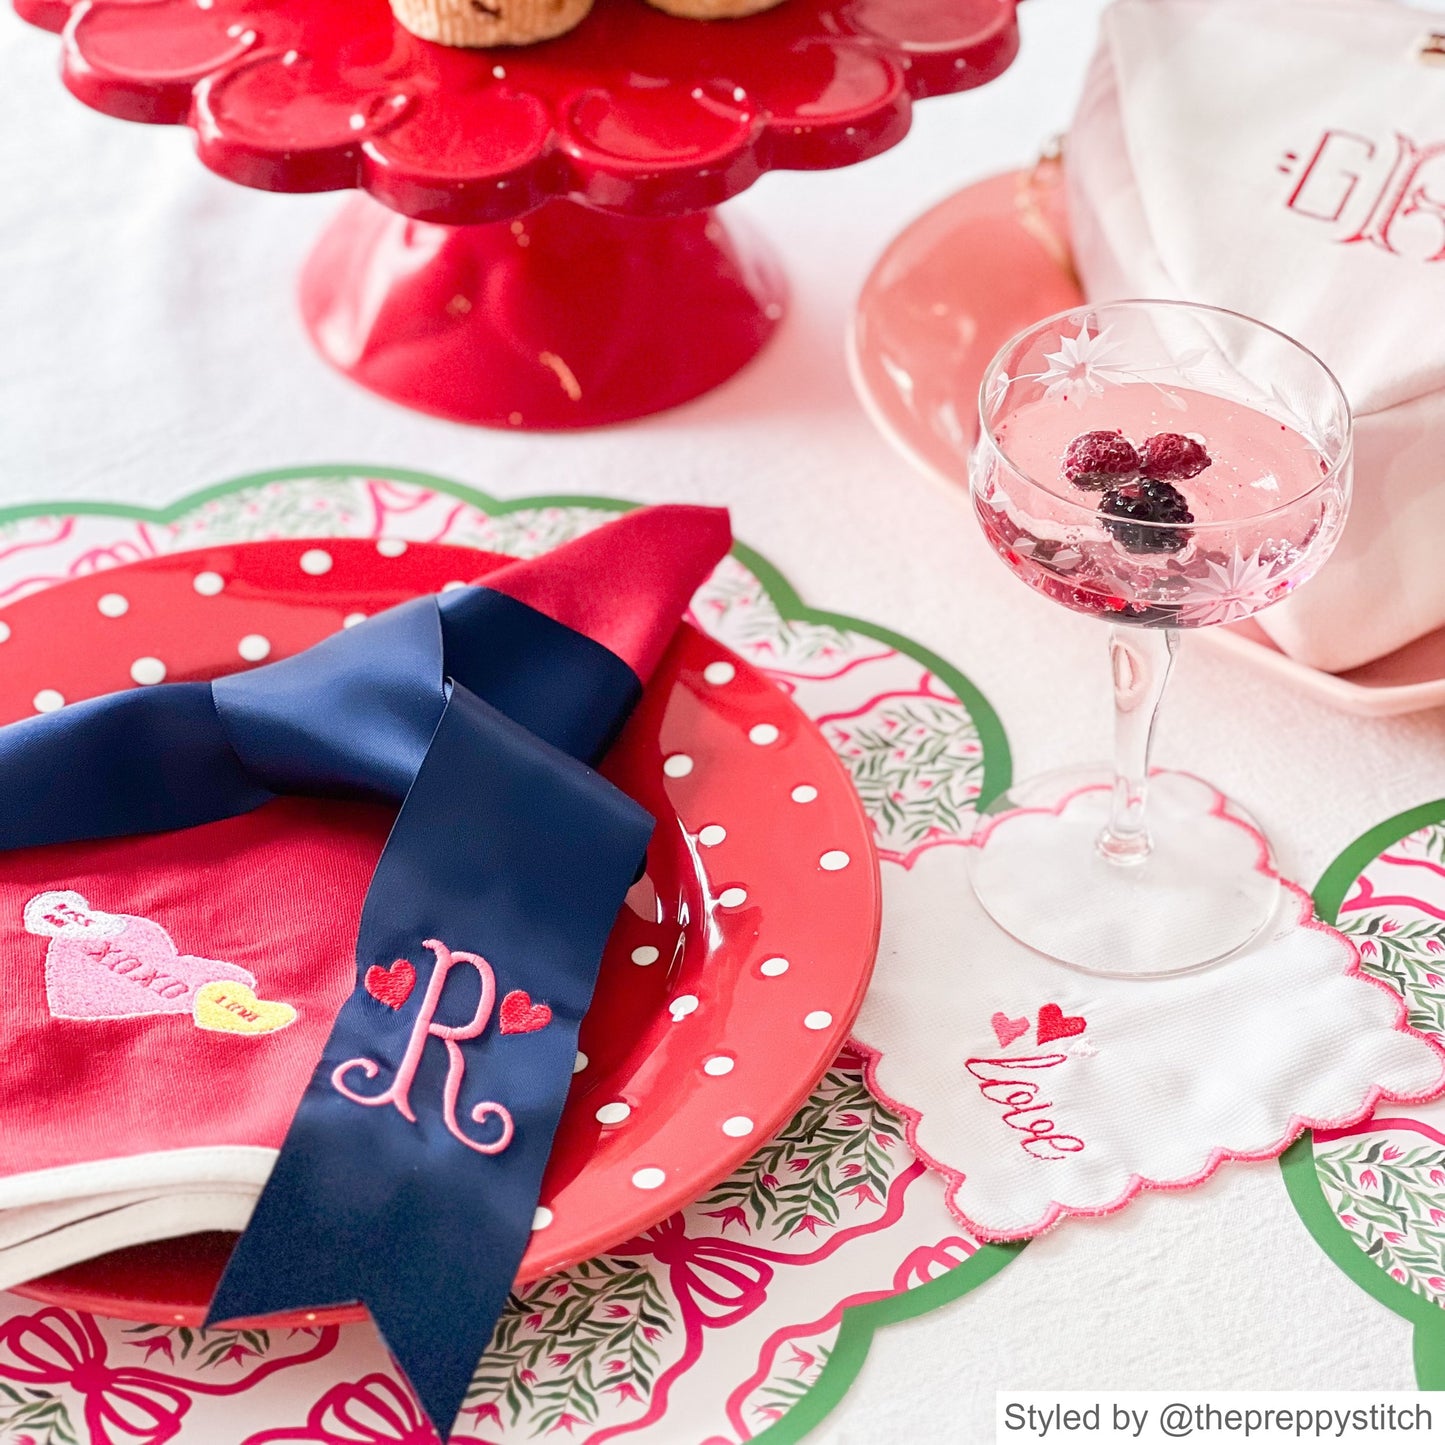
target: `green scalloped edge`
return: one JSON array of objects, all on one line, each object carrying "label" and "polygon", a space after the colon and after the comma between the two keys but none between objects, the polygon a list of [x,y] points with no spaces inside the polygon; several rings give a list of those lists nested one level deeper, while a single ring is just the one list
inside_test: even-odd
[{"label": "green scalloped edge", "polygon": [[834,1349],[813,1388],[783,1417],[751,1440],[751,1445],[793,1445],[822,1422],[843,1399],[867,1359],[875,1332],[884,1326],[929,1313],[966,1294],[1004,1269],[1026,1246],[1026,1242],[982,1245],[967,1261],[927,1284],[871,1303],[846,1309]]},{"label": "green scalloped edge", "polygon": [[[1338,1268],[1375,1299],[1414,1326],[1413,1357],[1417,1384],[1423,1390],[1445,1390],[1445,1310],[1392,1278],[1372,1262],[1336,1216],[1324,1194],[1315,1164],[1312,1132],[1306,1132],[1281,1157],[1280,1165],[1289,1198],[1309,1233]],[[1325,871],[1314,891],[1315,908],[1322,921],[1334,925],[1350,885],[1382,851],[1426,825],[1445,822],[1445,799],[1438,799],[1398,814],[1366,832],[1344,849]]]},{"label": "green scalloped edge", "polygon": [[[965,1295],[1001,1271],[1026,1246],[1022,1243],[982,1245],[967,1261],[925,1285],[845,1310],[840,1332],[824,1370],[807,1394],[781,1419],[753,1438],[754,1445],[794,1445],[825,1419],[842,1400],[867,1359],[874,1333],[883,1326],[923,1315]],[[356,464],[303,465],[243,475],[184,496],[168,506],[156,508],[118,503],[68,501],[26,504],[0,509],[0,523],[40,516],[100,514],[162,524],[173,522],[207,502],[239,490],[281,481],[357,477],[415,484],[455,497],[492,516],[541,507],[577,507],[623,512],[645,504],[595,496],[560,494],[501,500],[472,487],[421,471]],[[984,764],[979,805],[980,811],[1010,786],[1012,768],[1010,748],[1000,719],[979,690],[956,667],[902,634],[849,616],[807,607],[779,569],[749,546],[735,542],[732,552],[760,579],[784,618],[861,633],[916,658],[938,676],[968,708],[983,748]]]}]

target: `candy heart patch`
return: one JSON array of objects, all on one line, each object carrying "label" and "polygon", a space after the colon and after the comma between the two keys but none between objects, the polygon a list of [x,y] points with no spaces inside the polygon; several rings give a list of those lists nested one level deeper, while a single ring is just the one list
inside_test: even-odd
[{"label": "candy heart patch", "polygon": [[552,1009],[545,1003],[533,1003],[526,990],[517,989],[510,992],[503,998],[499,1013],[500,1033],[505,1034],[520,1034],[534,1032],[545,1028],[552,1020]]},{"label": "candy heart patch", "polygon": [[69,890],[36,895],[23,911],[26,932],[49,939],[45,961],[45,982],[48,1008],[53,1017],[89,1020],[117,1019],[152,1013],[191,1014],[198,989],[207,983],[223,980],[253,988],[256,982],[251,972],[230,963],[180,953],[166,929],[147,918],[93,910],[83,896]]},{"label": "candy heart patch", "polygon": [[218,980],[205,985],[196,994],[194,1006],[194,1021],[198,1027],[206,1030],[251,1035],[266,1034],[288,1027],[297,1017],[296,1010],[289,1004],[259,1000],[252,989],[243,984]]},{"label": "candy heart patch", "polygon": [[27,932],[42,937],[113,936],[124,931],[127,921],[126,917],[91,908],[86,897],[72,890],[54,890],[39,894],[29,900],[23,911],[23,923]]}]

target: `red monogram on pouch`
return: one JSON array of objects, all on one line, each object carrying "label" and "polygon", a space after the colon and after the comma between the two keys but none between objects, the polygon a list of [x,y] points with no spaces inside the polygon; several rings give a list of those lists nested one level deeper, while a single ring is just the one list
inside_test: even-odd
[{"label": "red monogram on pouch", "polygon": [[1445,261],[1445,141],[1418,141],[1399,131],[1382,142],[1348,130],[1327,129],[1307,156],[1287,151],[1278,168],[1296,182],[1283,204],[1298,215],[1337,226],[1333,239],[1340,244],[1366,244],[1403,258],[1429,262]]}]

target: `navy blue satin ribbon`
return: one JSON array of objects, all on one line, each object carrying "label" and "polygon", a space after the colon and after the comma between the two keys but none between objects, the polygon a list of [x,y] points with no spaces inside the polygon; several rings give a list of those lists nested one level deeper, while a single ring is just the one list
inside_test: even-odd
[{"label": "navy blue satin ribbon", "polygon": [[[0,847],[9,848],[184,828],[245,812],[285,793],[380,799],[402,805],[365,901],[357,946],[357,990],[341,1009],[270,1178],[220,1284],[208,1323],[357,1300],[366,1303],[440,1434],[453,1422],[523,1256],[605,939],[643,858],[653,819],[587,767],[614,739],[641,692],[632,669],[596,642],[501,594],[477,586],[401,605],[287,660],[211,682],[168,684],[84,702],[0,730]],[[404,958],[416,968],[416,987],[396,1011],[364,991],[366,970]],[[515,989],[552,1009],[545,1028],[502,1033],[500,1001]],[[485,971],[474,963],[443,964],[449,953],[485,960],[495,980],[495,1004],[475,1037],[445,1038],[476,1017]],[[357,1101],[383,1096],[410,1068],[408,1109]],[[429,1031],[420,1024],[437,969],[444,969]],[[513,1133],[501,1152],[502,1117],[479,1106],[501,1105]]]}]

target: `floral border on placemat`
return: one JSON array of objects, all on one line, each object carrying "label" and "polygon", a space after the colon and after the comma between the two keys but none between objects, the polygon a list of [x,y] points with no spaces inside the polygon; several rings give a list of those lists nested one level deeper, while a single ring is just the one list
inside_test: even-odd
[{"label": "floral border on placemat", "polygon": [[[1437,1131],[1410,1118],[1376,1118],[1353,1130],[1303,1135],[1280,1159],[1289,1196],[1307,1229],[1331,1260],[1368,1293],[1414,1326],[1413,1354],[1417,1382],[1422,1389],[1445,1389],[1445,1146]],[[1411,855],[1407,861],[1445,877],[1445,798],[1403,812],[1371,829],[1343,851],[1322,876],[1314,895],[1318,915],[1357,941],[1363,971],[1403,996],[1411,1025],[1445,1043],[1445,917],[1432,916],[1433,908],[1407,896],[1376,894],[1369,872],[1395,850]]]},{"label": "floral border on placemat", "polygon": [[[692,1207],[604,1256],[529,1287],[514,1299],[476,1376],[454,1438],[460,1441],[571,1439],[593,1445],[622,1436],[659,1445],[709,1407],[729,1433],[708,1435],[703,1445],[749,1440],[788,1445],[812,1430],[842,1398],[864,1362],[875,1330],[957,1299],[1007,1265],[1019,1246],[983,1246],[961,1235],[944,1207],[940,1182],[907,1154],[900,1120],[865,1091],[861,1060],[846,1050],[785,1131]],[[874,821],[881,860],[906,870],[928,849],[962,842],[974,810],[1009,784],[1007,739],[987,702],[955,668],[896,632],[805,606],[783,575],[741,543],[695,599],[691,620],[768,672],[816,721],[849,769]],[[344,465],[291,468],[238,478],[159,509],[90,503],[28,505],[0,511],[0,605],[50,584],[161,552],[269,536],[384,535],[535,555],[636,504],[586,496],[531,497],[502,502],[458,483],[399,469]],[[369,1326],[347,1327],[326,1363],[286,1372],[283,1400],[272,1390],[246,1444],[350,1441],[345,1421],[364,1417],[378,1442],[426,1439],[420,1420]],[[171,1400],[160,1427],[124,1437],[149,1445],[173,1438],[183,1421],[209,1444],[219,1423],[206,1409],[215,1388],[180,1374],[271,1354],[271,1340],[230,1342],[166,1327],[133,1327],[55,1310],[13,1315],[0,1328],[0,1340],[53,1329],[97,1336],[117,1357],[165,1358],[178,1372],[147,1383]],[[66,1445],[72,1404],[90,1424],[117,1382],[58,1369],[39,1383],[0,1348],[0,1432],[7,1428],[11,1385],[30,1392],[12,1403],[46,1431],[37,1445]],[[727,1401],[688,1400],[692,1368],[720,1338],[733,1351],[718,1385]],[[779,1301],[804,1267],[816,1296]],[[136,526],[112,535],[99,519],[131,520]]]}]

